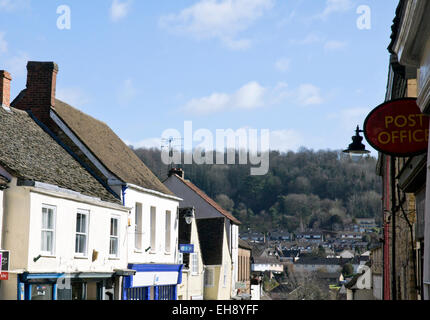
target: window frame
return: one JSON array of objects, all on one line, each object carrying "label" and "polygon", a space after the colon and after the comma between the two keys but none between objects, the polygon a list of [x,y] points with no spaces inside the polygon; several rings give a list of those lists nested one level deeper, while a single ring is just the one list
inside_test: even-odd
[{"label": "window frame", "polygon": [[135,202],[135,207],[135,239],[134,243],[135,251],[138,252],[142,252],[143,246],[143,207],[142,203]]},{"label": "window frame", "polygon": [[150,209],[150,253],[156,254],[157,250],[157,211],[155,206],[151,206]]},{"label": "window frame", "polygon": [[[120,229],[120,225],[121,225],[120,221],[120,217],[114,215],[110,217],[110,222],[109,226],[110,230],[109,235],[109,258],[119,258],[120,256],[120,235],[121,237]],[[111,242],[113,238],[116,239],[117,243],[116,249],[117,252],[114,254],[111,253]],[[117,223],[116,227],[117,235],[113,235],[112,232],[112,220],[115,220]]]},{"label": "window frame", "polygon": [[[41,235],[40,244],[40,252],[41,252],[43,256],[55,256],[56,250],[56,233],[57,211],[57,207],[52,205],[44,204],[42,204],[41,216],[41,220],[40,237]],[[43,222],[44,218],[43,213],[43,209],[50,210],[52,210],[53,214],[53,229],[48,229],[43,227]],[[52,235],[51,252],[43,250],[43,236],[44,232],[52,232]]]},{"label": "window frame", "polygon": [[191,275],[198,275],[199,271],[199,264],[198,253],[196,252],[190,254],[191,270]]},{"label": "window frame", "polygon": [[165,215],[165,253],[167,254],[171,254],[172,252],[172,246],[171,242],[172,236],[171,238],[172,230],[172,213],[170,210],[166,210]]},{"label": "window frame", "polygon": [[[210,267],[207,267],[205,271],[204,280],[204,287],[206,288],[210,288],[214,287],[215,277],[215,272],[214,268]],[[208,276],[211,275],[211,277]]]},{"label": "window frame", "polygon": [[[78,209],[76,214],[75,225],[75,256],[81,258],[87,258],[88,256],[89,238],[90,214],[90,210],[82,209]],[[77,225],[78,215],[82,215],[86,217],[86,233],[77,231]],[[80,252],[77,252],[76,243],[76,242],[78,235],[83,236],[85,236],[85,251],[84,253]]]}]

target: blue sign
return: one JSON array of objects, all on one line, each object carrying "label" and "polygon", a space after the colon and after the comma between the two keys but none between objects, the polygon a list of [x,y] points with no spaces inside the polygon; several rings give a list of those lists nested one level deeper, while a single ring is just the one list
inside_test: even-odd
[{"label": "blue sign", "polygon": [[194,245],[192,244],[180,244],[179,247],[180,252],[183,253],[194,253]]}]

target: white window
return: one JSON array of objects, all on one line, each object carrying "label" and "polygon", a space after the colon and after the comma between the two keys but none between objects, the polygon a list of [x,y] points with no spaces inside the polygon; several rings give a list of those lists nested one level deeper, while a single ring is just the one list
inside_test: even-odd
[{"label": "white window", "polygon": [[151,207],[150,218],[150,228],[151,226],[150,242],[151,252],[156,252],[157,248],[156,247],[156,209],[155,207]]},{"label": "white window", "polygon": [[41,249],[42,253],[50,255],[54,255],[55,237],[55,227],[56,211],[56,207],[45,205],[42,208],[42,216],[41,239]]},{"label": "white window", "polygon": [[139,251],[142,250],[142,236],[143,232],[142,215],[142,204],[140,203],[136,203],[135,208],[135,249]]},{"label": "white window", "polygon": [[83,210],[79,210],[77,214],[76,225],[75,251],[75,253],[82,256],[87,256],[88,234],[89,211]]},{"label": "white window", "polygon": [[224,268],[223,281],[223,287],[226,287],[227,286],[228,272],[228,264],[224,264]]},{"label": "white window", "polygon": [[205,287],[213,287],[214,285],[214,269],[212,268],[207,268],[205,271],[204,279],[204,283]]},{"label": "white window", "polygon": [[198,263],[198,254],[196,253],[192,253],[190,259],[191,257],[191,274],[193,275],[197,275],[198,273],[199,264]]},{"label": "white window", "polygon": [[165,220],[166,218],[165,225],[165,249],[166,253],[170,253],[171,251],[171,211],[166,211],[166,213]]},{"label": "white window", "polygon": [[110,238],[109,255],[112,257],[118,257],[119,255],[119,218],[113,217],[112,216],[110,223]]}]

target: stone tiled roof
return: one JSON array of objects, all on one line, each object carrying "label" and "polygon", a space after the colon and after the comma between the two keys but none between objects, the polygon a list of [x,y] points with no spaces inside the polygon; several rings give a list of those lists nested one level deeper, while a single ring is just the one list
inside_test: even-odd
[{"label": "stone tiled roof", "polygon": [[148,189],[157,191],[167,195],[174,195],[152,172],[137,156],[114,132],[107,124],[92,117],[57,99],[53,110],[67,125],[74,133],[107,169],[124,182],[136,185]]},{"label": "stone tiled roof", "polygon": [[32,119],[28,113],[14,108],[10,108],[10,112],[0,108],[0,164],[11,174],[22,180],[45,183],[107,201],[120,204],[120,201],[110,192],[76,160],[40,126]]},{"label": "stone tiled roof", "polygon": [[0,190],[5,189],[3,188],[7,188],[6,187],[9,182],[9,180],[5,177],[4,176],[0,175]]}]

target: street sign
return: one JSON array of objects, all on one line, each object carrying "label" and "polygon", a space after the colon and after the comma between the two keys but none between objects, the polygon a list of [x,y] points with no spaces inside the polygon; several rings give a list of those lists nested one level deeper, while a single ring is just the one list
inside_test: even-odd
[{"label": "street sign", "polygon": [[179,247],[180,252],[183,253],[194,253],[194,245],[192,244],[180,244]]},{"label": "street sign", "polygon": [[371,146],[378,151],[384,154],[400,157],[409,157],[427,152],[429,137],[429,117],[422,113],[416,102],[416,98],[405,98],[403,99],[392,100],[382,104],[373,110],[367,117],[364,124],[364,134],[366,139]]}]

